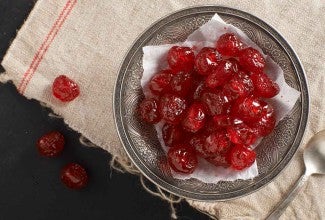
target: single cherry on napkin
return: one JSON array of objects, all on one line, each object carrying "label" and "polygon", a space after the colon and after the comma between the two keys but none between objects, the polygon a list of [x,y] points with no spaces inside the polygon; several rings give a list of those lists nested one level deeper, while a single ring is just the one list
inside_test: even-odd
[{"label": "single cherry on napkin", "polygon": [[195,56],[193,51],[191,48],[187,47],[173,46],[169,51],[167,56],[167,60],[170,67],[176,73],[180,71],[183,71],[188,72],[193,70],[194,66],[194,62]]},{"label": "single cherry on napkin", "polygon": [[88,175],[85,169],[80,165],[76,163],[70,163],[64,167],[61,172],[61,180],[68,188],[75,189],[79,189],[83,188],[87,185],[88,181]]},{"label": "single cherry on napkin", "polygon": [[237,36],[232,33],[226,33],[222,35],[219,38],[216,43],[216,48],[219,53],[226,56],[237,56],[239,52],[243,45],[243,43],[239,40]]},{"label": "single cherry on napkin", "polygon": [[68,102],[73,100],[80,95],[80,90],[78,84],[76,83],[71,79],[64,75],[59,75],[54,81],[52,87],[52,92],[54,96],[55,97],[61,101],[64,102]]},{"label": "single cherry on napkin", "polygon": [[254,162],[256,158],[256,154],[255,151],[252,150],[243,146],[244,145],[234,145],[236,146],[232,148],[228,156],[229,156],[229,160],[232,168],[236,169],[237,170],[241,170],[245,168],[250,167]]},{"label": "single cherry on napkin", "polygon": [[255,73],[261,73],[263,70],[265,66],[265,60],[261,53],[257,50],[251,47],[249,47],[240,51],[238,57],[239,62],[242,67],[248,71]]},{"label": "single cherry on napkin", "polygon": [[65,142],[64,136],[59,132],[57,131],[53,131],[46,134],[39,138],[36,145],[40,154],[43,156],[48,157],[55,157],[57,156],[63,151]]},{"label": "single cherry on napkin", "polygon": [[192,147],[185,144],[178,144],[173,146],[172,145],[169,149],[168,154],[168,162],[171,168],[176,172],[188,174],[193,173],[198,164],[198,162],[197,157],[195,151]]}]

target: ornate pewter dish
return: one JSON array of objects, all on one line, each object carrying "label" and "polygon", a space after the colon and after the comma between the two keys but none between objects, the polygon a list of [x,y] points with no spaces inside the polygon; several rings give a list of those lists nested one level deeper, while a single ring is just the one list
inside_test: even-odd
[{"label": "ornate pewter dish", "polygon": [[[202,6],[181,10],[159,20],[146,30],[134,43],[128,52],[120,68],[116,84],[114,98],[114,112],[117,129],[122,143],[131,160],[146,177],[162,188],[174,194],[197,200],[226,200],[246,195],[255,191],[266,185],[280,173],[289,162],[300,145],[307,123],[309,104],[307,84],[303,68],[296,54],[283,37],[274,29],[258,18],[247,13],[231,8],[216,6]],[[195,179],[183,180],[174,179],[169,171],[165,154],[160,146],[154,127],[144,123],[139,118],[137,112],[138,103],[144,98],[140,84],[140,80],[142,76],[142,47],[149,45],[159,45],[184,41],[188,35],[210,19],[216,12],[227,22],[243,30],[254,42],[262,48],[265,53],[271,56],[274,61],[280,65],[284,72],[286,82],[292,87],[302,92],[301,96],[290,114],[280,122],[273,133],[265,138],[256,149],[259,175],[252,180],[238,180],[231,182],[219,182],[215,184],[207,184]]]}]

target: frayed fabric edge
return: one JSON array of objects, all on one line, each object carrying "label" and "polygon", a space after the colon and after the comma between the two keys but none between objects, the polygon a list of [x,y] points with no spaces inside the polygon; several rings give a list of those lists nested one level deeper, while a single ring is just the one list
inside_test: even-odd
[{"label": "frayed fabric edge", "polygon": [[141,184],[143,187],[148,193],[161,199],[168,202],[170,206],[171,212],[171,219],[178,219],[177,212],[177,211],[174,205],[179,203],[184,199],[176,196],[164,191],[163,189],[156,185],[155,186],[155,190],[151,189],[146,179],[141,173],[133,164],[133,163],[126,158],[121,157],[117,156],[113,156],[113,157],[110,162],[110,167],[115,170],[122,173],[126,173],[127,172],[139,176]]}]

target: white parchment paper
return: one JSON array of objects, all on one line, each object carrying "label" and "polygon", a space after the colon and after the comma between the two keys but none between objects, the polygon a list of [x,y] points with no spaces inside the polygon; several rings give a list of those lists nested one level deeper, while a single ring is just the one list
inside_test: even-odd
[{"label": "white parchment paper", "polygon": [[[263,55],[266,61],[265,73],[272,79],[277,82],[280,87],[280,93],[275,97],[268,100],[275,107],[277,123],[287,115],[291,110],[300,96],[300,92],[287,85],[285,81],[283,72],[279,65],[274,62],[269,56],[264,54],[262,50],[239,29],[230,24],[225,23],[216,13],[212,19],[188,36],[187,40],[181,43],[155,46],[147,46],[143,48],[143,67],[144,71],[141,80],[141,85],[143,89],[145,86],[156,73],[160,70],[168,68],[167,57],[168,50],[173,46],[177,45],[182,46],[188,46],[194,48],[196,53],[202,48],[207,46],[214,47],[216,41],[222,34],[231,32],[237,35],[245,45],[252,47],[260,51]],[[196,170],[191,175],[185,175],[174,172],[171,172],[175,178],[182,179],[196,178],[197,179],[207,183],[215,183],[222,180],[225,181],[233,181],[237,179],[250,179],[258,175],[258,168],[256,162],[250,167],[240,171],[236,171],[230,168],[216,167],[203,159],[199,158],[199,164]],[[158,123],[155,127],[157,132],[158,138],[163,149],[167,152],[167,149],[162,138],[161,128],[164,123]],[[148,92],[146,89],[144,89],[145,96]]]}]

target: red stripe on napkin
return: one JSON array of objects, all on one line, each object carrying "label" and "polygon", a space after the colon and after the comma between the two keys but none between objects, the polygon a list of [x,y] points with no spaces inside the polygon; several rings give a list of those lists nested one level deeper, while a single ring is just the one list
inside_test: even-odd
[{"label": "red stripe on napkin", "polygon": [[70,13],[77,2],[77,0],[68,0],[65,5],[55,22],[46,36],[43,42],[33,58],[32,62],[27,70],[24,74],[22,80],[19,85],[18,88],[18,92],[22,94],[24,94],[28,84],[33,76],[38,67],[47,51],[57,34],[60,29]]}]

